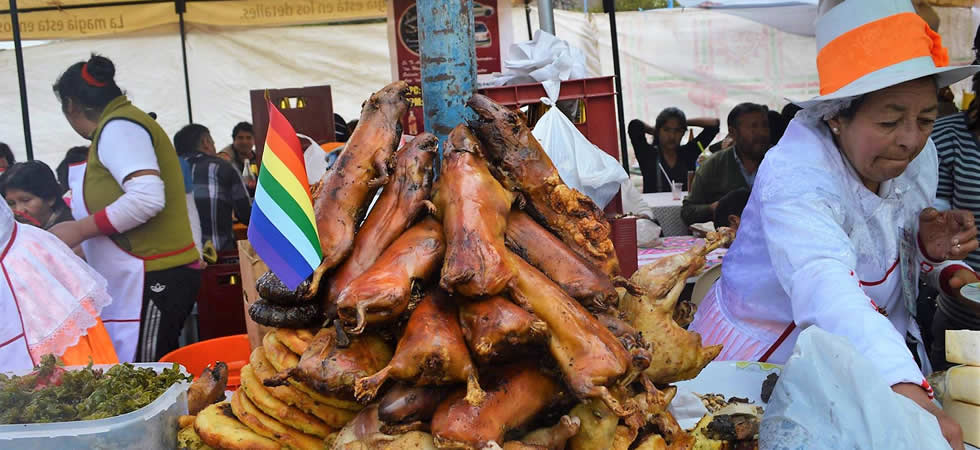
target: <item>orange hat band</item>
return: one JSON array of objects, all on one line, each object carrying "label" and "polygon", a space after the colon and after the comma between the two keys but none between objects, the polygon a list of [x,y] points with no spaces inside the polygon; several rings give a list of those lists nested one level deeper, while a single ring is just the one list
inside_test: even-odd
[{"label": "orange hat band", "polygon": [[894,15],[871,22],[842,34],[824,46],[817,55],[817,66],[820,82],[820,95],[827,95],[872,72],[912,59],[926,56],[931,57],[937,67],[948,66],[949,60],[947,49],[943,47],[941,37],[930,28],[923,19],[913,12]]}]

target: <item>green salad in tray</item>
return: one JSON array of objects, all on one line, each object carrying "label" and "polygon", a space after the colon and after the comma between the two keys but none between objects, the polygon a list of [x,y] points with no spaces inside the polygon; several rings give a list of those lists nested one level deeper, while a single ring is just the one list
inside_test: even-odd
[{"label": "green salad in tray", "polygon": [[52,355],[46,355],[32,373],[21,376],[8,376],[0,373],[0,424],[23,424],[61,422],[102,419],[131,412],[150,404],[173,384],[183,381],[191,381],[192,377],[182,374],[177,363],[160,373],[148,368],[140,368],[128,363],[118,364],[105,371],[88,366],[80,370],[65,370]]}]

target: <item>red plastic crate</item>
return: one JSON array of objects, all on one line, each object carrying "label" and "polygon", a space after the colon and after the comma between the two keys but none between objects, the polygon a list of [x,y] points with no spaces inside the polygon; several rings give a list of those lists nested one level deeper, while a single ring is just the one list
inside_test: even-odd
[{"label": "red plastic crate", "polygon": [[220,337],[246,333],[240,268],[237,252],[221,252],[217,263],[208,265],[203,271],[201,288],[198,295],[198,334],[201,341]]}]

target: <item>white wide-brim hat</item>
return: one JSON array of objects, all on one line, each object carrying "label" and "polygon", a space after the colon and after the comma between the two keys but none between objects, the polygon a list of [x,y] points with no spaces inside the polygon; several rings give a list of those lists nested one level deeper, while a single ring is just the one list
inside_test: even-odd
[{"label": "white wide-brim hat", "polygon": [[817,64],[822,94],[809,100],[794,102],[804,108],[821,102],[858,96],[923,77],[934,76],[940,89],[980,72],[980,65],[948,67],[948,53],[942,45],[940,37],[918,16],[909,0],[845,0],[817,19],[816,36],[818,51]]}]

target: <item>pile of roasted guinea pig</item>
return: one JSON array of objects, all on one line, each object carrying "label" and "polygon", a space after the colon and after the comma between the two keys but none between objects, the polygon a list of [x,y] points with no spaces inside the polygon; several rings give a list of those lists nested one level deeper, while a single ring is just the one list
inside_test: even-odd
[{"label": "pile of roasted guinea pig", "polygon": [[[229,402],[212,405],[198,415],[193,427],[205,445],[224,448],[305,448],[368,449],[437,448],[571,449],[692,448],[694,440],[666,410],[676,390],[669,383],[692,378],[720,352],[720,347],[702,348],[700,335],[685,331],[673,317],[690,316],[675,305],[687,278],[703,266],[705,254],[734,237],[726,228],[710,235],[706,245],[637,272],[630,281],[621,277],[605,214],[588,197],[564,184],[556,169],[526,125],[523,115],[476,94],[467,102],[477,118],[452,130],[443,146],[443,158],[435,179],[438,139],[424,133],[396,151],[401,132],[399,121],[408,108],[406,83],[396,82],[373,94],[363,107],[359,125],[335,164],[313,188],[314,207],[324,260],[308,282],[291,292],[270,273],[258,282],[260,298],[249,312],[255,322],[274,327],[242,373],[243,388]],[[365,212],[378,190],[382,190],[365,218]]]}]

